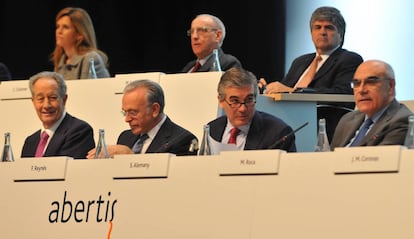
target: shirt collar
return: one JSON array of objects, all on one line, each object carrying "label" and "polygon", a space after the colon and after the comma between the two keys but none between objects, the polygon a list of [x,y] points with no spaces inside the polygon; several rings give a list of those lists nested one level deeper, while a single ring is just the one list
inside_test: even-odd
[{"label": "shirt collar", "polygon": [[48,134],[50,139],[52,137],[57,129],[60,125],[66,115],[66,111],[64,111],[58,121],[53,124],[50,128],[46,129],[42,126],[41,128],[41,132],[46,131]]}]

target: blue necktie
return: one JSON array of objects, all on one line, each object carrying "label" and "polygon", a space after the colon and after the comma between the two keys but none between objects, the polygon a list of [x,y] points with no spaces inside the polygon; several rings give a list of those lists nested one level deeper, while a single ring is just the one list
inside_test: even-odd
[{"label": "blue necktie", "polygon": [[353,142],[351,143],[350,147],[354,146],[358,146],[366,134],[370,126],[373,122],[372,120],[368,118],[368,119],[365,120],[362,126],[358,132],[358,133],[355,138]]},{"label": "blue necktie", "polygon": [[144,143],[147,138],[148,140],[149,136],[146,134],[142,135],[140,137],[136,142],[132,148],[132,151],[137,154],[141,153],[143,146]]}]

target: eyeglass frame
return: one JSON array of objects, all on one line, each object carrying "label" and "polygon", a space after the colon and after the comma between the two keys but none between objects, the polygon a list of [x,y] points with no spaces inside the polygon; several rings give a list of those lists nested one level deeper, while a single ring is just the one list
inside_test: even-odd
[{"label": "eyeglass frame", "polygon": [[202,27],[198,27],[193,29],[188,29],[186,33],[188,34],[186,35],[190,37],[193,34],[195,33],[193,32],[202,33],[204,34],[208,32],[218,31],[219,29],[217,28],[205,26],[200,26]]},{"label": "eyeglass frame", "polygon": [[390,80],[387,78],[382,78],[375,76],[371,76],[364,80],[360,80],[354,79],[351,81],[351,87],[355,89],[360,87],[362,83],[368,87],[373,86],[380,82],[381,81],[386,80]]},{"label": "eyeglass frame", "polygon": [[246,108],[253,106],[256,104],[256,99],[255,97],[251,97],[253,98],[243,101],[245,102],[239,102],[238,100],[234,100],[238,102],[232,103],[228,102],[226,99],[222,99],[231,107],[229,108],[237,109],[241,107],[241,105],[245,105]]},{"label": "eyeglass frame", "polygon": [[136,117],[137,116],[139,112],[136,110],[126,110],[128,111],[121,110],[120,113],[125,117],[128,115],[132,117]]}]

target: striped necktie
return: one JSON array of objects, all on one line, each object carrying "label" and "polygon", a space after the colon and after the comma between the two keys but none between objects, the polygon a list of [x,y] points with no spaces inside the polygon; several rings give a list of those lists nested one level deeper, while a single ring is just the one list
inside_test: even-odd
[{"label": "striped necktie", "polygon": [[143,134],[143,136],[142,134],[138,140],[137,140],[132,149],[133,152],[137,154],[141,153],[145,140],[149,138],[148,134]]}]

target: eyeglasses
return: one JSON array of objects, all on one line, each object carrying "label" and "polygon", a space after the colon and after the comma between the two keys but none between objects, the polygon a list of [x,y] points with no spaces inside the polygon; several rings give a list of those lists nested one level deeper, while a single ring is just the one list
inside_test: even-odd
[{"label": "eyeglasses", "polygon": [[128,111],[121,110],[121,114],[125,117],[128,115],[132,117],[136,117],[138,115],[138,111],[134,110],[126,110]]},{"label": "eyeglasses", "polygon": [[192,28],[188,30],[187,31],[187,36],[191,36],[192,35],[196,32],[198,34],[202,34],[200,33],[204,34],[208,32],[216,31],[218,30],[217,28],[213,28],[205,26],[201,26],[203,27]]},{"label": "eyeglasses", "polygon": [[238,100],[231,100],[229,103],[225,98],[224,101],[232,108],[237,109],[241,107],[241,105],[245,105],[247,109],[247,107],[249,107],[254,106],[256,102],[255,98],[249,98],[244,101],[245,102],[241,102]]},{"label": "eyeglasses", "polygon": [[374,86],[375,85],[379,82],[384,80],[388,80],[385,78],[374,77],[370,77],[364,80],[361,80],[353,79],[351,83],[351,87],[356,88],[358,88],[363,84],[368,87]]}]

